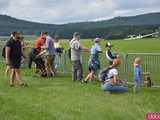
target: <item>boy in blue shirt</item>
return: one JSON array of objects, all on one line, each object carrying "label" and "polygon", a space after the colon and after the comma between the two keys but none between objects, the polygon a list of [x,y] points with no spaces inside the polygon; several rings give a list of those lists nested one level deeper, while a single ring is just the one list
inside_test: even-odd
[{"label": "boy in blue shirt", "polygon": [[147,75],[150,73],[148,72],[144,73],[142,70],[141,66],[142,62],[141,58],[135,58],[134,62],[133,66],[134,64],[134,70],[133,68],[134,72],[133,76],[134,74],[134,79],[135,85],[134,92],[136,93],[140,91],[142,76],[143,75]]},{"label": "boy in blue shirt", "polygon": [[98,70],[100,69],[100,66],[99,53],[103,52],[102,51],[99,45],[100,39],[101,38],[95,38],[94,40],[95,44],[91,47],[90,52],[89,67],[89,73],[85,79],[84,82],[87,83],[87,81],[93,81],[94,79],[94,75],[97,71]]},{"label": "boy in blue shirt", "polygon": [[134,81],[135,85],[134,92],[136,92],[136,93],[140,91],[141,82],[142,74],[141,63],[141,59],[139,58],[135,58],[134,63]]}]

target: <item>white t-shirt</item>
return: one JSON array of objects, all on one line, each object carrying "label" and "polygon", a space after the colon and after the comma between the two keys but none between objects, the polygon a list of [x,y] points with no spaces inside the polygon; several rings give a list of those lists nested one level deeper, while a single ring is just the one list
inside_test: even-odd
[{"label": "white t-shirt", "polygon": [[73,38],[70,43],[71,51],[71,61],[81,60],[81,45],[79,41],[74,38]]},{"label": "white t-shirt", "polygon": [[110,70],[109,70],[108,74],[108,78],[112,78],[113,76],[117,76],[118,74],[118,70],[114,68]]},{"label": "white t-shirt", "polygon": [[90,52],[90,54],[96,54],[96,53],[101,51],[101,49],[98,43],[96,43],[91,47]]}]

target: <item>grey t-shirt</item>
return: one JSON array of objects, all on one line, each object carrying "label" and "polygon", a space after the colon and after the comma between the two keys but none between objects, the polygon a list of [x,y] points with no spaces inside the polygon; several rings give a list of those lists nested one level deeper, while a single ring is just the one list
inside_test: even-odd
[{"label": "grey t-shirt", "polygon": [[81,45],[79,41],[73,38],[70,43],[71,51],[71,61],[74,61],[81,60]]},{"label": "grey t-shirt", "polygon": [[49,55],[55,55],[55,48],[53,43],[53,39],[49,36],[47,36],[46,39],[46,43],[48,46],[47,50],[49,53]]}]

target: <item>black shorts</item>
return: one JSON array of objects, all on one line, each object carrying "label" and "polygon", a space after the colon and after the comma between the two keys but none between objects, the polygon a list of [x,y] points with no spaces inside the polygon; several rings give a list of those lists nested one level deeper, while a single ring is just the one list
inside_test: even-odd
[{"label": "black shorts", "polygon": [[21,64],[21,60],[15,60],[17,61],[13,60],[15,61],[11,61],[10,66],[11,69],[20,69]]}]

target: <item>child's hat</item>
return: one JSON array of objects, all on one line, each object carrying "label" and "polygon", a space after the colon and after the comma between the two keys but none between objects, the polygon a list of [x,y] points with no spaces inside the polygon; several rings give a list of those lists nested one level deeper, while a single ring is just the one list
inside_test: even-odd
[{"label": "child's hat", "polygon": [[99,39],[98,37],[93,40],[95,42],[99,42],[100,41],[100,37]]},{"label": "child's hat", "polygon": [[113,47],[113,45],[109,42],[107,42],[106,47]]}]

